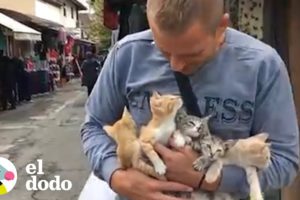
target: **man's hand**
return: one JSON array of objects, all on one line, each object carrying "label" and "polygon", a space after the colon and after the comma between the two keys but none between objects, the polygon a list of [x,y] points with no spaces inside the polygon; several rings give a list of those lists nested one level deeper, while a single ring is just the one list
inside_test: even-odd
[{"label": "man's hand", "polygon": [[182,200],[184,199],[174,197],[164,194],[164,192],[192,192],[192,188],[188,186],[181,184],[173,182],[161,181],[151,178],[136,170],[132,169],[126,170],[118,170],[113,173],[111,180],[111,186],[114,191],[119,194],[131,200]]},{"label": "man's hand", "polygon": [[167,167],[167,171],[166,175],[167,179],[173,181],[182,183],[190,186],[194,188],[198,188],[199,187],[199,183],[203,175],[202,173],[194,170],[193,166],[193,162],[197,159],[198,155],[188,146],[187,146],[180,148],[176,148],[176,150],[172,150],[160,144],[155,144],[155,150],[159,153]]},{"label": "man's hand", "polygon": [[[196,171],[193,167],[193,162],[200,156],[196,152],[192,150],[190,146],[186,146],[181,148],[170,149],[160,144],[155,144],[155,149],[160,155],[164,161],[164,162],[167,167],[167,171],[166,176],[168,180],[178,182],[187,185],[196,189],[199,189],[200,185],[199,184],[202,179],[204,175],[203,172]],[[220,178],[214,183],[208,183],[204,180],[202,186],[201,184],[201,189],[209,191],[215,191],[219,185],[220,179]],[[173,146],[171,140],[171,146],[175,147]]]}]

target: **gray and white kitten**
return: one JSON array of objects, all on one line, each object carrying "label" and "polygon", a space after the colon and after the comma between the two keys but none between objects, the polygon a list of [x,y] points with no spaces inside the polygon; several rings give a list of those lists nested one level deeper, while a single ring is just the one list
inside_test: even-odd
[{"label": "gray and white kitten", "polygon": [[[246,172],[248,182],[250,186],[250,197],[254,200],[263,200],[263,198],[256,169],[263,169],[267,167],[270,162],[270,145],[265,142],[268,137],[268,134],[264,133],[245,139],[235,140],[229,140],[225,141],[211,133],[209,129],[208,122],[212,115],[202,118],[201,118],[187,114],[183,108],[178,111],[175,120],[176,120],[177,130],[174,134],[175,144],[178,146],[190,145],[195,151],[200,153],[201,155],[193,164],[194,168],[199,171],[206,170],[206,175],[205,180],[210,183],[215,182],[219,176],[224,165],[236,165],[244,168]],[[212,193],[198,191],[193,194],[194,199],[215,200],[231,200],[236,199],[233,195],[216,192]]]}]

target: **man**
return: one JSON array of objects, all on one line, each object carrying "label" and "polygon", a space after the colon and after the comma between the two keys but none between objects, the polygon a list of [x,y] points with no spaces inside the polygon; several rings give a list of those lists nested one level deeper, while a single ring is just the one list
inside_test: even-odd
[{"label": "man", "polygon": [[3,53],[2,51],[0,54],[1,75],[1,81],[2,89],[1,102],[2,108],[3,110],[7,110],[9,108],[7,106],[9,102],[10,106],[9,109],[16,109],[16,100],[15,96],[16,80],[16,71],[13,64],[12,63],[11,59],[7,56],[4,56]]},{"label": "man", "polygon": [[282,188],[293,181],[299,168],[299,133],[291,87],[286,68],[277,53],[269,46],[247,35],[227,27],[229,22],[228,14],[223,14],[223,0],[147,0],[147,14],[151,30],[128,36],[117,44],[106,60],[105,65],[86,106],[87,115],[82,130],[82,139],[84,150],[91,163],[94,172],[100,179],[105,180],[116,193],[131,200],[180,200],[164,194],[168,191],[185,191],[191,188],[211,191],[232,192],[243,198],[247,197],[249,190],[244,171],[240,168],[232,166],[225,166],[222,172],[222,176],[213,184],[199,184],[205,172],[195,172],[192,167],[192,163],[196,156],[189,148],[173,150],[157,145],[156,149],[160,154],[167,166],[167,173],[168,183],[152,179],[133,169],[125,171],[120,169],[116,157],[116,148],[115,144],[102,129],[103,125],[113,123],[120,118],[123,109],[126,104],[139,126],[146,123],[150,118],[149,105],[146,98],[149,92],[156,90],[162,93],[179,93],[173,70],[188,76],[197,99],[201,112],[205,116],[211,113],[216,113],[211,122],[211,132],[225,139],[238,138],[244,138],[263,131],[269,132],[272,145],[272,161],[270,167],[260,174],[260,180],[263,190]]},{"label": "man", "polygon": [[0,110],[4,109],[4,104],[3,106],[4,98],[4,86],[5,70],[3,56],[4,52],[1,48],[0,53]]},{"label": "man", "polygon": [[24,100],[29,101],[31,101],[31,97],[29,84],[29,72],[26,71],[27,69],[26,65],[23,59],[23,58],[15,56],[12,60],[16,69],[17,77],[16,75],[17,89],[17,96],[19,103],[23,102]]},{"label": "man", "polygon": [[94,56],[91,52],[87,52],[86,56],[86,60],[83,63],[81,68],[82,74],[82,85],[86,86],[87,87],[88,95],[89,96],[97,80],[98,74],[100,69],[100,65],[98,61],[94,58]]}]

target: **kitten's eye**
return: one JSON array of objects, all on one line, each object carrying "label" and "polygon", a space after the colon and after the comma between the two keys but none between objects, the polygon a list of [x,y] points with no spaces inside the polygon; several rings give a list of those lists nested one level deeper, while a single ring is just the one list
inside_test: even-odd
[{"label": "kitten's eye", "polygon": [[195,123],[193,121],[189,121],[188,124],[190,126],[195,126]]}]

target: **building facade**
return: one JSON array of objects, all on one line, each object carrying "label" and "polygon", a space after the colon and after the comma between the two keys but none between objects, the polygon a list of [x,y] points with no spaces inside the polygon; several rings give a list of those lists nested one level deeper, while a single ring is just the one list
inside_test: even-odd
[{"label": "building facade", "polygon": [[20,1],[4,0],[0,0],[0,9],[8,10],[24,14],[29,16],[27,17],[34,17],[42,19],[61,25],[68,29],[76,29],[80,28],[79,25],[79,14],[78,14],[80,10],[86,10],[85,5],[78,0],[32,0]]}]

